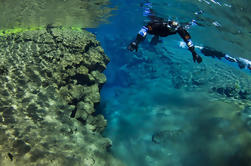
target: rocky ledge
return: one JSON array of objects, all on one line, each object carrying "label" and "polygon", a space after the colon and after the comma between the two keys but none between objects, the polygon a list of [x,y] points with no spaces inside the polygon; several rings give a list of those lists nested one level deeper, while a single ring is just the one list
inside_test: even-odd
[{"label": "rocky ledge", "polygon": [[0,165],[4,166],[18,165],[16,166],[24,165],[28,166],[33,165],[82,166],[95,166],[114,165],[118,166],[122,164],[110,155],[107,150],[111,145],[111,141],[100,134],[106,126],[106,121],[102,115],[95,115],[95,105],[99,103],[100,99],[100,89],[107,79],[103,73],[109,60],[105,55],[103,50],[93,34],[85,31],[74,31],[70,29],[48,27],[44,30],[30,31],[0,37],[0,78],[1,82],[0,87]]}]

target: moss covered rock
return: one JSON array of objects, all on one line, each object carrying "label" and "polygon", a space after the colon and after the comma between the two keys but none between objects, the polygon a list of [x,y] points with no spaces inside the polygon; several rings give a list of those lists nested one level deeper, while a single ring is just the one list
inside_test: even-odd
[{"label": "moss covered rock", "polygon": [[94,105],[100,102],[100,96],[99,92],[106,79],[102,72],[104,71],[109,60],[93,34],[85,31],[74,31],[70,29],[48,27],[44,30],[29,31],[0,37],[0,78],[1,82],[0,87],[0,159],[0,165],[40,165],[91,166],[114,165],[118,166],[122,164],[110,155],[107,150],[111,145],[111,141],[105,138],[100,134],[106,126],[106,121],[102,115],[94,115]]}]

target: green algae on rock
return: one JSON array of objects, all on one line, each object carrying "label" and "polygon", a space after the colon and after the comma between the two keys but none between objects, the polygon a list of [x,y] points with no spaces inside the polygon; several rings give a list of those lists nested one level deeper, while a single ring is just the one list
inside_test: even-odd
[{"label": "green algae on rock", "polygon": [[0,38],[0,125],[0,165],[38,165],[93,166],[114,165],[118,166],[123,164],[107,153],[107,148],[111,147],[111,141],[100,134],[106,126],[106,121],[102,115],[94,115],[94,107],[100,100],[100,89],[107,79],[103,73],[109,60],[93,34],[85,31],[75,31],[67,29],[47,27],[43,30],[28,31],[9,35]]}]

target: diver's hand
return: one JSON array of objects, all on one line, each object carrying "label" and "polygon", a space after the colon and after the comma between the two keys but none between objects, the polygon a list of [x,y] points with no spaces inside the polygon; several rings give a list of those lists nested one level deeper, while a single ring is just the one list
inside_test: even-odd
[{"label": "diver's hand", "polygon": [[138,47],[136,42],[133,42],[129,44],[127,48],[128,48],[128,50],[132,51],[136,50],[137,53]]},{"label": "diver's hand", "polygon": [[202,62],[202,58],[194,52],[192,53],[193,57],[193,61],[196,62],[197,60],[197,63],[201,63]]}]

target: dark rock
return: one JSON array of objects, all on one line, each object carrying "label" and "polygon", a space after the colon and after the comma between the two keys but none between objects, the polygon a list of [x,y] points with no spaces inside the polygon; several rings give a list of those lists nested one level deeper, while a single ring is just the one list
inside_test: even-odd
[{"label": "dark rock", "polygon": [[3,113],[2,115],[3,117],[3,121],[5,124],[12,123],[12,124],[15,123],[14,110],[12,107],[7,107]]},{"label": "dark rock", "polygon": [[6,90],[2,90],[1,93],[1,95],[5,96],[9,96],[9,92]]},{"label": "dark rock", "polygon": [[224,91],[224,94],[228,97],[233,97],[237,95],[238,93],[235,88],[231,87],[226,87]]},{"label": "dark rock", "polygon": [[217,94],[223,95],[227,97],[232,97],[242,99],[247,99],[249,94],[246,90],[240,90],[234,87],[233,87],[227,86],[229,87],[218,87],[220,88],[214,87],[212,89],[213,91],[219,93]]},{"label": "dark rock", "polygon": [[184,133],[184,131],[180,129],[175,129],[177,130],[165,130],[157,132],[152,135],[152,142],[158,144],[164,144],[169,142],[176,141],[180,140],[180,139]]},{"label": "dark rock", "polygon": [[250,94],[245,90],[240,90],[239,93],[240,98],[243,99],[248,99],[248,97]]},{"label": "dark rock", "polygon": [[8,70],[6,66],[0,66],[0,75],[4,75],[8,73]]},{"label": "dark rock", "polygon": [[216,92],[222,95],[224,94],[224,88],[218,88],[217,87]]},{"label": "dark rock", "polygon": [[23,155],[31,150],[31,147],[24,142],[25,141],[20,140],[16,140],[13,144],[13,148],[17,149],[17,152],[22,155]]},{"label": "dark rock", "polygon": [[13,157],[15,157],[10,153],[8,153],[8,156],[11,161],[13,161]]},{"label": "dark rock", "polygon": [[44,157],[45,157],[45,153],[39,150],[35,150],[31,152],[32,155],[30,159],[32,161],[30,162],[35,162],[40,159]]}]

